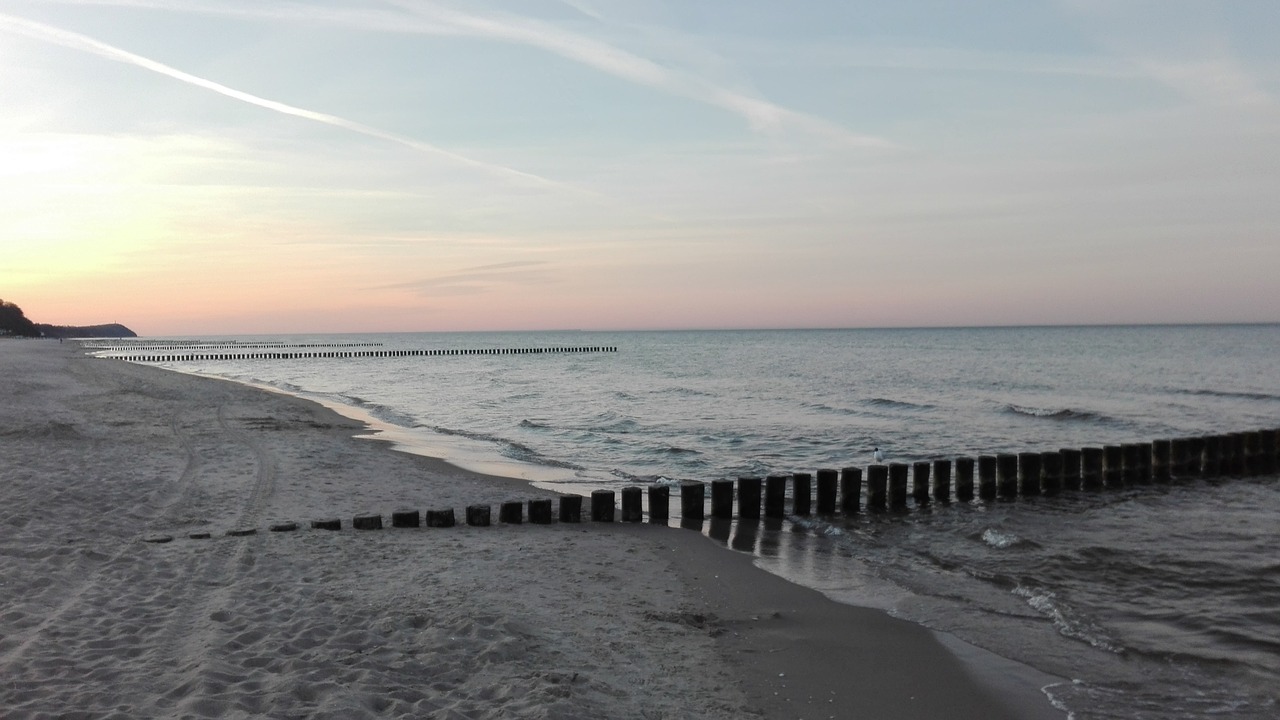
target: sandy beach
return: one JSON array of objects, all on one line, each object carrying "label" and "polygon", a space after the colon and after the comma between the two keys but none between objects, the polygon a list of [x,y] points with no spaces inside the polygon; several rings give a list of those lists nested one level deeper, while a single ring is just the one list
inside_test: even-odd
[{"label": "sandy beach", "polygon": [[[472,473],[356,436],[367,428],[311,402],[228,382],[83,356],[73,342],[0,341],[0,714],[7,718],[975,718],[1059,718],[1025,678],[1000,685],[949,650],[928,630],[875,611],[838,604],[754,567],[750,557],[724,549],[696,532],[651,526],[596,523],[356,531],[349,524],[355,514],[451,508],[497,503],[553,496],[524,482]],[[340,517],[339,532],[310,529],[311,519]],[[296,532],[271,532],[272,523],[298,522]]]}]

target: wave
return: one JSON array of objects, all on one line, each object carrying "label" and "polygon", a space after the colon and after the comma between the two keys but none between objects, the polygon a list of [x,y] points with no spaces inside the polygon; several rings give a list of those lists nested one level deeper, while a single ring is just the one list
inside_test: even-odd
[{"label": "wave", "polygon": [[522,443],[498,436],[481,432],[456,429],[439,426],[418,425],[441,435],[462,437],[472,440],[494,444],[499,447],[499,454],[507,458],[540,466],[574,470],[584,470],[583,466],[568,462],[553,459]]},{"label": "wave", "polygon": [[375,402],[367,400],[358,396],[347,394],[340,394],[336,396],[346,404],[361,408],[377,419],[399,427],[412,428],[421,426],[417,418],[391,409]]},{"label": "wave", "polygon": [[551,425],[527,419],[522,419],[518,425],[519,427],[528,429],[543,430],[551,429]]},{"label": "wave", "polygon": [[1085,642],[1098,649],[1117,654],[1124,654],[1125,648],[1105,633],[1102,629],[1082,618],[1068,605],[1059,599],[1053,591],[1042,588],[1019,585],[1012,590],[1013,594],[1024,599],[1031,607],[1050,619],[1056,630],[1063,636]]},{"label": "wave", "polygon": [[1203,389],[1183,389],[1174,391],[1186,395],[1238,399],[1256,400],[1265,401],[1280,401],[1280,395],[1258,392],[1248,392],[1226,391]]},{"label": "wave", "polygon": [[872,406],[892,409],[913,410],[918,410],[931,409],[935,405],[924,403],[917,403],[878,397],[862,401],[866,404]]},{"label": "wave", "polygon": [[1025,416],[1063,421],[1077,421],[1103,423],[1113,422],[1114,419],[1104,414],[1067,408],[1060,409],[1050,408],[1037,408],[1012,404],[1004,405],[1003,411],[1008,413]]}]

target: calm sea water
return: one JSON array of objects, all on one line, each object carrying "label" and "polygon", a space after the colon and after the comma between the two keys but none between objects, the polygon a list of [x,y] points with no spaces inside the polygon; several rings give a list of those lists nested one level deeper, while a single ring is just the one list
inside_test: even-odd
[{"label": "calm sea water", "polygon": [[[386,349],[510,348],[609,345],[616,353],[174,363],[175,368],[264,384],[364,413],[386,423],[397,438],[461,464],[577,491],[659,481],[700,480],[867,465],[877,445],[894,461],[1078,447],[1280,426],[1280,326],[1113,327],[891,330],[421,334],[227,338],[239,342],[331,343],[374,342]],[[1158,486],[1004,503],[951,503],[901,515],[788,523],[785,528],[733,527],[721,540],[757,555],[763,567],[849,603],[880,607],[1064,679],[1045,693],[1076,718],[1280,718],[1280,485],[1274,477]]]}]

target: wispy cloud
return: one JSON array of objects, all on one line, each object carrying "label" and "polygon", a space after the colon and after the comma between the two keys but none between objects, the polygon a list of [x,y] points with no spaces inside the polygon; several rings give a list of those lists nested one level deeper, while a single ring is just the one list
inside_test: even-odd
[{"label": "wispy cloud", "polygon": [[417,280],[381,286],[373,289],[382,290],[414,290],[427,295],[445,295],[478,294],[487,291],[496,285],[522,285],[545,284],[551,279],[545,268],[549,263],[542,261],[510,261],[476,266]]},{"label": "wispy cloud", "polygon": [[133,65],[230,98],[276,112],[339,128],[370,137],[401,145],[411,149],[522,183],[577,191],[564,184],[533,174],[481,161],[455,153],[431,144],[392,133],[337,116],[290,105],[241,91],[185,72],[151,59],[127,51],[84,35],[44,24],[12,16],[0,14],[0,29],[127,64]]},{"label": "wispy cloud", "polygon": [[[198,2],[183,0],[61,0],[73,4],[112,5],[217,15],[312,22],[380,32],[465,36],[534,47],[638,85],[720,108],[744,119],[753,130],[761,132],[797,130],[846,147],[869,148],[897,148],[895,143],[885,138],[855,132],[840,125],[713,82],[686,71],[664,65],[594,38],[536,19],[500,12],[481,13],[453,9],[440,3],[425,1],[385,0],[400,13],[368,8],[315,7],[301,4]],[[588,4],[566,0],[570,5],[592,17],[600,17]]]}]

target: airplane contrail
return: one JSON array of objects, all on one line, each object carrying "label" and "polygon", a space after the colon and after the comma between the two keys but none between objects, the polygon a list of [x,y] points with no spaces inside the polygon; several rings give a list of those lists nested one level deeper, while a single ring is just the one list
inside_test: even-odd
[{"label": "airplane contrail", "polygon": [[264,98],[205,79],[81,34],[17,17],[0,14],[0,29],[146,69],[195,86],[250,104],[287,115],[298,117],[400,145],[498,175],[528,183],[583,192],[571,186],[533,174],[473,159],[418,140],[402,136],[337,116],[294,106]]}]

